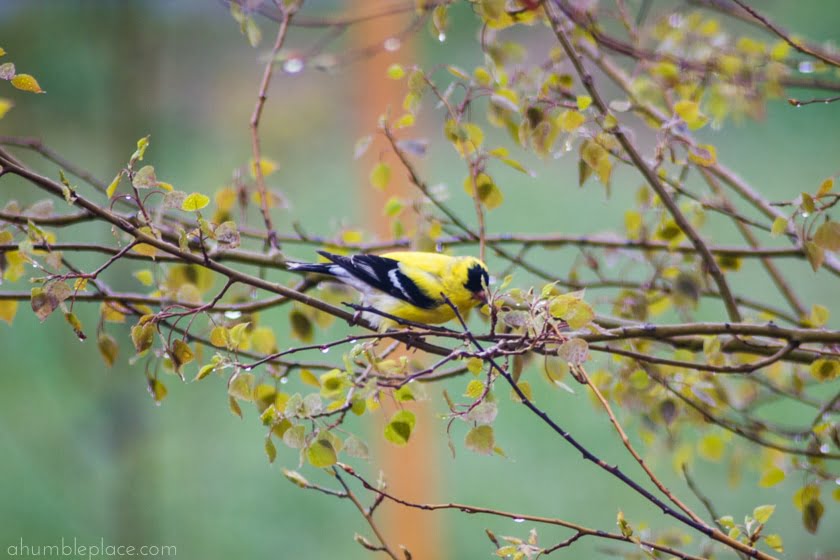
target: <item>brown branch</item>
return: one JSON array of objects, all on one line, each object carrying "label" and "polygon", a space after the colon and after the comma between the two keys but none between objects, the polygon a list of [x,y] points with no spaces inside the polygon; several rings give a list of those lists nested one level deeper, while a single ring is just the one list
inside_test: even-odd
[{"label": "brown branch", "polygon": [[840,67],[840,60],[822,51],[812,47],[799,41],[794,41],[787,33],[774,23],[744,2],[743,0],[731,0],[757,20],[761,22],[764,26],[775,34],[799,52],[809,55],[833,66]]},{"label": "brown branch", "polygon": [[817,103],[824,104],[829,104],[835,102],[840,101],[840,96],[834,96],[836,97],[822,98],[815,98],[807,100],[802,100],[794,98],[789,98],[788,101],[789,104],[795,107],[799,107]]},{"label": "brown branch", "polygon": [[262,169],[261,149],[258,129],[262,112],[266,102],[268,89],[270,84],[277,55],[285,40],[291,19],[295,11],[290,7],[282,8],[282,16],[275,42],[265,67],[259,89],[256,103],[249,122],[251,133],[252,152],[254,161],[253,170],[260,196],[260,208],[264,222],[267,235],[267,243],[273,249],[277,249],[278,245],[268,206],[268,195]]},{"label": "brown branch", "polygon": [[596,385],[592,383],[584,368],[579,366],[570,366],[592,391],[606,412],[611,422],[619,436],[624,446],[648,476],[657,488],[688,516],[697,523],[703,525],[707,524],[696,513],[683,502],[676,497],[652,471],[632,445],[621,425],[618,421],[610,405]]},{"label": "brown branch", "polygon": [[[775,263],[765,256],[761,256],[761,263],[776,286],[799,318],[804,317],[807,313],[805,308],[789,284],[784,278]],[[748,244],[752,247],[755,252],[759,252],[761,248],[757,239],[752,231],[741,222],[735,221],[735,225]],[[701,175],[714,193],[723,196],[722,190],[715,179],[710,172],[701,167],[699,168]],[[727,199],[725,205],[731,206]],[[800,252],[804,255],[804,250]]]},{"label": "brown branch", "polygon": [[384,490],[375,487],[348,465],[339,462],[337,466],[358,480],[366,489],[391,501],[406,507],[425,511],[454,510],[469,514],[483,514],[515,520],[523,520],[568,528],[584,535],[625,542],[637,545],[641,544],[685,560],[702,560],[702,558],[685,553],[668,546],[642,540],[637,542],[631,537],[590,528],[560,519],[526,514],[522,514],[478,506],[458,503],[417,503],[396,496]]},{"label": "brown branch", "polygon": [[390,547],[378,527],[373,518],[372,512],[366,509],[344,481],[336,468],[331,468],[332,472],[343,488],[347,496],[361,514],[381,544],[381,550],[387,554],[393,560],[400,560],[396,553]]},{"label": "brown branch", "polygon": [[[484,360],[502,376],[517,396],[520,402],[560,436],[581,453],[584,459],[590,461],[616,478],[659,509],[665,514],[675,519],[701,533],[735,550],[741,551],[760,560],[769,560],[773,557],[726,535],[718,529],[709,526],[703,522],[699,522],[672,508],[628,476],[616,465],[610,465],[595,455],[568,432],[558,425],[548,414],[533,403],[507,370],[500,367],[492,356],[487,355]],[[457,307],[442,294],[441,295],[452,309],[470,341],[478,350],[483,352],[483,348],[469,329]]]},{"label": "brown branch", "polygon": [[[670,213],[678,227],[686,234],[701,257],[707,271],[713,278],[724,302],[730,319],[734,321],[740,321],[742,316],[721,270],[704,241],[684,215],[665,188],[654,171],[648,166],[620,126],[616,126],[611,132]],[[545,12],[552,25],[555,35],[569,58],[599,113],[604,117],[609,115],[610,111],[594,84],[593,78],[584,67],[581,57],[570,41],[551,3],[544,3]]]},{"label": "brown branch", "polygon": [[793,351],[799,345],[795,343],[789,343],[772,355],[764,359],[749,363],[733,366],[720,366],[655,357],[647,354],[615,348],[608,346],[592,345],[588,346],[592,350],[623,356],[650,363],[679,367],[702,371],[708,371],[718,373],[751,373],[780,361]]}]

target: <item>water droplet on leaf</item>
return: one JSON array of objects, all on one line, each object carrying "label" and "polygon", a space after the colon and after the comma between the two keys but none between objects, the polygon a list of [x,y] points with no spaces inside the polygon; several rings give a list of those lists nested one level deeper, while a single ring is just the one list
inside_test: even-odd
[{"label": "water droplet on leaf", "polygon": [[299,58],[290,58],[284,62],[282,67],[284,72],[291,74],[295,74],[301,72],[304,68],[304,63],[303,59]]}]

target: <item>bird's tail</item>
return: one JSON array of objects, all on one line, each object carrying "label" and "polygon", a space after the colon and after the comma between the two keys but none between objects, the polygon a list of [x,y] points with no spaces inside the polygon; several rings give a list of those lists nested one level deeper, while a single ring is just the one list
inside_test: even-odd
[{"label": "bird's tail", "polygon": [[312,263],[288,261],[287,264],[289,271],[302,272],[311,272],[333,276],[335,275],[331,268],[333,267],[332,263]]}]

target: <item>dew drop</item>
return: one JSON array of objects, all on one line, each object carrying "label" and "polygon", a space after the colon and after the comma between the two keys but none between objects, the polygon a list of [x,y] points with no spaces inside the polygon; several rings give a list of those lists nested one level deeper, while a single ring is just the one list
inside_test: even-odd
[{"label": "dew drop", "polygon": [[802,73],[810,74],[814,72],[814,66],[813,62],[809,61],[801,61],[798,66],[798,70]]},{"label": "dew drop", "polygon": [[401,40],[395,37],[392,37],[385,40],[383,45],[386,51],[390,52],[394,52],[400,49],[401,45]]},{"label": "dew drop", "polygon": [[242,315],[243,314],[239,311],[235,310],[229,310],[224,313],[224,316],[229,319],[234,320],[239,319]]},{"label": "dew drop", "polygon": [[444,42],[446,39],[446,34],[442,32],[441,31],[438,35],[438,39],[440,42]]},{"label": "dew drop", "polygon": [[242,369],[246,372],[250,372],[253,368],[252,366],[247,366]]},{"label": "dew drop", "polygon": [[523,523],[525,520],[522,518],[515,518],[512,520],[516,523]]},{"label": "dew drop", "polygon": [[283,71],[289,74],[295,74],[301,72],[304,68],[304,62],[302,58],[294,57],[286,60],[282,65]]},{"label": "dew drop", "polygon": [[438,252],[442,252],[444,248],[442,243],[437,243],[435,246],[436,251]]},{"label": "dew drop", "polygon": [[280,379],[280,383],[283,384],[287,384],[289,380],[288,381],[288,377],[284,377]]},{"label": "dew drop", "polygon": [[809,212],[802,212],[801,215],[804,219],[805,218],[809,217]]},{"label": "dew drop", "polygon": [[357,339],[350,339],[349,342],[351,344],[356,344],[358,342]]},{"label": "dew drop", "polygon": [[322,347],[321,349],[321,353],[325,354],[329,352],[330,348],[328,347]]},{"label": "dew drop", "polygon": [[835,484],[839,486],[840,486],[840,478],[839,476],[836,480],[835,478]]},{"label": "dew drop", "polygon": [[822,444],[820,447],[820,452],[825,454],[829,452],[830,450],[830,446],[827,444]]}]

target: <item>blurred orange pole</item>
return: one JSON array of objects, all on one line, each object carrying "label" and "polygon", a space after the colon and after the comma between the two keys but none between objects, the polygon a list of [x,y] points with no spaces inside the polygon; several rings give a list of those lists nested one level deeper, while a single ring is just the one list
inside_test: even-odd
[{"label": "blurred orange pole", "polygon": [[[364,48],[379,44],[382,52],[359,63],[353,70],[355,100],[349,105],[356,109],[357,120],[355,124],[361,136],[376,130],[379,117],[390,107],[392,119],[401,115],[402,100],[406,93],[405,82],[388,79],[386,73],[388,66],[396,62],[408,63],[415,58],[409,47],[402,45],[395,53],[384,50],[385,41],[407,25],[414,14],[410,11],[405,14],[373,19],[354,26],[352,37],[352,48]],[[428,402],[405,403],[417,416],[416,429],[406,447],[397,447],[385,441],[381,435],[385,421],[395,410],[389,402],[383,402],[382,420],[376,424],[373,440],[378,442],[377,454],[390,491],[411,501],[422,502],[434,501],[438,495],[437,458],[434,441],[436,419]],[[409,197],[415,195],[403,172],[398,168],[396,159],[389,151],[388,142],[381,133],[374,133],[372,142],[361,165],[365,172],[359,183],[359,201],[364,205],[368,230],[383,238],[391,237],[390,225],[382,211],[385,201],[392,196]],[[438,518],[423,511],[404,507],[386,501],[380,507],[376,518],[383,523],[386,538],[393,549],[405,545],[415,560],[443,559],[443,546]],[[369,186],[367,172],[380,158],[393,166],[392,182],[384,192]],[[382,9],[382,0],[348,1],[348,13],[368,13]]]}]

